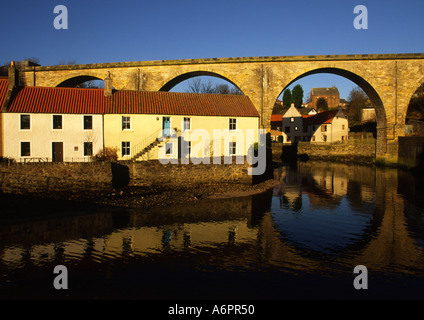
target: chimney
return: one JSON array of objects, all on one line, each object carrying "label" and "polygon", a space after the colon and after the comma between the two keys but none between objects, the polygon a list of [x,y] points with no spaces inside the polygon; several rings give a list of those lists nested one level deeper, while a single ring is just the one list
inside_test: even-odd
[{"label": "chimney", "polygon": [[112,96],[112,80],[110,76],[110,72],[108,72],[108,76],[107,77],[104,81],[105,82],[104,93],[106,97]]},{"label": "chimney", "polygon": [[19,79],[18,77],[18,73],[14,61],[11,61],[11,64],[9,68],[8,69],[8,74],[9,90],[13,90],[14,88],[18,86]]},{"label": "chimney", "polygon": [[11,60],[11,64],[8,68],[8,91],[6,95],[6,97],[2,106],[0,104],[0,112],[7,112],[8,108],[9,107],[16,92],[16,90],[19,84],[18,70],[16,69],[15,62]]}]

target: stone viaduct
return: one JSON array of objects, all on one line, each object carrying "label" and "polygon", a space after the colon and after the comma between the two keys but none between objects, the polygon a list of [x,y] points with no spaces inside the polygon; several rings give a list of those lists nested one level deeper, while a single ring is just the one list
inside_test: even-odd
[{"label": "stone viaduct", "polygon": [[261,116],[261,126],[266,129],[270,129],[270,117],[275,101],[284,89],[295,81],[312,74],[327,73],[338,75],[351,80],[366,92],[376,110],[377,122],[377,159],[386,162],[397,162],[398,146],[398,137],[405,135],[405,119],[410,99],[417,89],[424,81],[424,53],[414,54],[380,54],[301,56],[223,58],[150,61],[51,66],[29,66],[22,69],[19,75],[21,85],[34,86],[74,86],[87,80],[104,79],[110,74],[115,90],[168,91],[179,83],[192,77],[204,75],[213,76],[227,80],[239,88],[245,95],[249,96]]}]

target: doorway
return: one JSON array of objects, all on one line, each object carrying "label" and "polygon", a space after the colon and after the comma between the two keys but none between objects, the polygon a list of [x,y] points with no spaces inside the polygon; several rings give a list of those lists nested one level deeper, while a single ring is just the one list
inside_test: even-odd
[{"label": "doorway", "polygon": [[63,162],[63,142],[52,142],[52,161],[55,162]]}]

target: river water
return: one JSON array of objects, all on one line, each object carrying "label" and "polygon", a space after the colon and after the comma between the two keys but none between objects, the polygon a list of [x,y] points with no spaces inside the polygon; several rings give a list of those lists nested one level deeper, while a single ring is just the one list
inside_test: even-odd
[{"label": "river water", "polygon": [[[149,300],[220,299],[424,299],[424,202],[421,197],[423,184],[411,174],[395,170],[314,162],[299,164],[297,168],[280,167],[274,171],[275,187],[261,194],[247,197],[207,200],[183,206],[177,206],[140,211],[133,209],[94,209],[65,212],[67,208],[61,208],[61,216],[50,214],[43,217],[23,220],[3,219],[0,226],[0,299],[140,299]],[[67,285],[67,289],[56,289],[53,282],[61,276],[61,285]],[[67,270],[54,273],[54,267],[61,264]],[[355,281],[364,287],[359,289],[354,286]],[[355,266],[363,266],[361,271],[354,271]]]}]

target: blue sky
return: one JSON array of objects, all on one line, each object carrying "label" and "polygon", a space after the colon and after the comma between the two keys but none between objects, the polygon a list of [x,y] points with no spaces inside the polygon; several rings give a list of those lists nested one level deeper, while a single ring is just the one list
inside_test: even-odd
[{"label": "blue sky", "polygon": [[[252,0],[168,1],[46,0],[32,1],[26,0],[2,1],[0,13],[0,28],[2,32],[2,46],[0,50],[0,64],[32,57],[37,57],[42,65],[53,65],[63,61],[75,61],[79,63],[88,63],[226,57],[272,56],[393,53],[413,53],[424,52],[424,24],[422,20],[424,1],[416,0],[392,1],[351,0],[295,1]],[[307,93],[311,86],[338,86],[342,97],[346,98],[353,84],[339,77],[322,75],[302,79],[301,83]],[[53,12],[55,5],[65,5],[68,9],[69,30],[56,30],[52,23],[56,16]],[[353,8],[361,4],[368,8],[368,30],[356,30],[353,25],[354,17]]]}]

